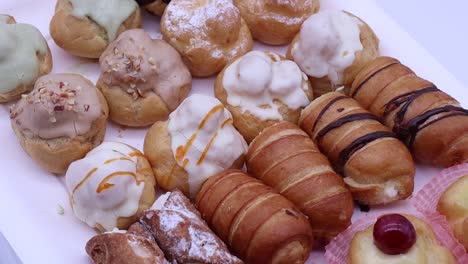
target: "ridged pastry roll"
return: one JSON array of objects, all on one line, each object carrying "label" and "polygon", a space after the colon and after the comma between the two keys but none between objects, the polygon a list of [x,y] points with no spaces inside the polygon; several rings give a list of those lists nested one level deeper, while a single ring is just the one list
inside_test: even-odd
[{"label": "ridged pastry roll", "polygon": [[409,197],[413,191],[414,183],[415,166],[409,150],[397,139],[395,134],[378,121],[376,117],[361,107],[354,99],[337,92],[332,92],[318,98],[309,105],[302,113],[299,124],[317,144],[322,152],[328,157],[337,172],[343,176],[355,199],[366,205],[384,204]]},{"label": "ridged pastry roll", "polygon": [[394,58],[386,57],[379,57],[366,65],[358,75],[353,83],[350,93],[361,105],[383,120],[411,150],[416,160],[433,165],[447,167],[468,161],[468,110],[462,108],[456,100],[437,88],[434,84],[415,75],[413,71]]},{"label": "ridged pastry roll", "polygon": [[246,158],[247,169],[250,174],[273,188],[295,204],[309,219],[315,238],[327,242],[350,225],[354,208],[353,200],[341,177],[334,172],[326,157],[322,154],[312,140],[297,125],[287,122],[282,122],[266,129],[251,142]]},{"label": "ridged pastry roll", "polygon": [[269,187],[239,170],[228,170],[208,179],[197,196],[196,203],[204,219],[218,235],[222,239],[230,246],[233,251],[247,263],[273,263],[277,264],[284,263],[304,263],[310,253],[312,246],[312,231],[306,217],[288,200]]}]

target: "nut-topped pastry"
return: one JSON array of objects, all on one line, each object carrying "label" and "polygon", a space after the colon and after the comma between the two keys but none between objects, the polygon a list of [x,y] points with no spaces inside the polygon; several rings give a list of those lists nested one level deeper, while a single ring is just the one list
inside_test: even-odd
[{"label": "nut-topped pastry", "polygon": [[97,1],[91,0],[58,0],[55,10],[55,13],[50,23],[50,33],[57,45],[74,55],[82,57],[93,58],[98,58],[105,49],[109,43],[116,39],[119,34],[128,29],[141,27],[141,19],[140,10],[136,1],[132,0],[101,0]]},{"label": "nut-topped pastry", "polygon": [[38,29],[31,25],[27,24],[17,23],[13,17],[0,14],[0,103],[11,101],[19,98],[21,94],[28,92],[32,89],[36,80],[41,76],[50,72],[52,68],[52,59],[48,44]]},{"label": "nut-topped pastry", "polygon": [[40,77],[36,82],[33,91],[29,94],[25,95],[9,110],[13,129],[25,151],[40,165],[47,170],[54,173],[65,173],[70,163],[85,156],[90,150],[101,143],[104,137],[108,112],[108,107],[104,97],[88,79],[76,74],[51,74]]},{"label": "nut-topped pastry", "polygon": [[212,75],[219,72],[229,61],[236,57],[244,54],[252,49],[253,41],[249,30],[239,11],[230,0],[173,0],[168,5],[161,20],[161,31],[165,40],[178,50],[193,76],[202,77]]},{"label": "nut-topped pastry", "polygon": [[218,76],[215,85],[215,95],[233,115],[234,125],[248,142],[252,141],[264,128],[284,120],[297,123],[302,108],[308,105],[313,97],[311,87],[307,77],[293,61],[287,60],[282,56],[272,52],[252,51],[230,63]]},{"label": "nut-topped pastry", "polygon": [[76,161],[71,164],[66,174],[66,182],[70,197],[70,203],[77,218],[89,225],[101,231],[110,231],[115,228],[126,229],[138,219],[138,214],[151,207],[155,199],[155,188],[156,182],[150,165],[146,158],[140,151],[123,143],[111,142],[105,142],[86,154],[85,158]]},{"label": "nut-topped pastry", "polygon": [[139,5],[143,7],[148,11],[156,15],[161,16],[165,10],[167,6],[171,1],[172,0],[136,0],[139,4]]},{"label": "nut-topped pastry", "polygon": [[178,52],[163,40],[153,40],[143,29],[133,29],[124,32],[113,42],[107,48],[100,58],[101,74],[96,86],[101,90],[108,102],[110,110],[110,118],[120,124],[137,127],[150,125],[157,121],[166,120],[170,112],[172,112],[188,94],[191,88],[191,76],[189,71],[182,61]]}]

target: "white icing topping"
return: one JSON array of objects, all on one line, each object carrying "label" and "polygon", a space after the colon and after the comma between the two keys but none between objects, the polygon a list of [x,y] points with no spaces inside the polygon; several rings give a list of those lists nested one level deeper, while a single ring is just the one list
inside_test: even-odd
[{"label": "white icing topping", "polygon": [[212,97],[196,94],[194,94],[183,101],[179,107],[169,116],[168,124],[168,128],[171,138],[171,145],[174,156],[179,166],[183,167],[189,175],[188,179],[190,195],[194,197],[199,190],[206,179],[228,168],[243,154],[247,151],[247,145],[244,139],[232,125],[232,115],[218,100]]},{"label": "white icing topping", "polygon": [[364,49],[360,40],[360,25],[363,23],[358,19],[342,11],[322,11],[309,17],[302,25],[298,40],[292,48],[291,52],[295,62],[299,65],[304,72],[310,76],[317,78],[321,78],[326,76],[335,84],[340,84],[344,70],[351,65],[355,59],[355,53]]},{"label": "white icing topping", "polygon": [[106,30],[109,42],[114,40],[117,36],[118,29],[125,21],[138,7],[137,3],[132,0],[69,0],[73,6],[72,14],[79,18],[91,17],[90,18]]},{"label": "white icing topping", "polygon": [[105,142],[88,153],[85,158],[74,162],[71,164],[66,174],[66,182],[74,212],[78,218],[93,228],[99,223],[106,230],[112,230],[116,227],[118,218],[123,217],[129,217],[133,215],[137,212],[145,183],[136,179],[138,156],[142,155],[140,152],[125,144],[113,142]]},{"label": "white icing topping", "polygon": [[227,93],[227,100],[230,105],[241,107],[243,112],[248,112],[262,120],[283,120],[275,101],[279,100],[291,110],[296,110],[302,107],[307,106],[310,102],[305,91],[308,89],[307,81],[307,77],[292,60],[283,60],[277,55],[273,53],[266,53],[258,51],[252,51],[238,59],[225,69],[223,80],[223,86]]}]

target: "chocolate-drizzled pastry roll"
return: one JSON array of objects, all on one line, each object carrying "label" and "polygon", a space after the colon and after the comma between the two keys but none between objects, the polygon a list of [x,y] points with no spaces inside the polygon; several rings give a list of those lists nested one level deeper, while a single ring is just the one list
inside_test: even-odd
[{"label": "chocolate-drizzled pastry roll", "polygon": [[376,117],[361,107],[354,99],[337,92],[333,92],[322,96],[311,103],[302,113],[299,124],[317,144],[322,152],[328,157],[337,172],[343,176],[355,199],[366,205],[384,204],[409,197],[413,191],[415,168],[413,160],[409,151],[397,138],[395,134],[379,122]]},{"label": "chocolate-drizzled pastry roll", "polygon": [[382,119],[387,126],[391,128],[410,149],[417,160],[429,164],[446,167],[468,161],[468,110],[462,108],[456,100],[437,88],[434,84],[415,75],[413,71],[394,58],[386,57],[379,57],[366,65],[358,75],[353,83],[350,93],[361,105]]},{"label": "chocolate-drizzled pastry roll", "polygon": [[342,178],[334,172],[328,160],[319,150],[309,136],[296,125],[289,122],[281,122],[266,129],[251,142],[246,158],[247,169],[250,174],[273,188],[292,202],[307,216],[311,224],[315,240],[326,243],[349,226],[354,208],[353,201],[350,191],[346,188]]}]

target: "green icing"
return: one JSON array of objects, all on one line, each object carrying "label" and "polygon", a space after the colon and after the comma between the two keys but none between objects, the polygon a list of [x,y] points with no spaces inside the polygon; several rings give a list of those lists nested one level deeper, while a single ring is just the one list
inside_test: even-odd
[{"label": "green icing", "polygon": [[47,54],[47,44],[41,33],[34,26],[26,24],[6,24],[7,16],[0,16],[0,93],[7,93],[13,90],[21,84],[29,85],[35,81],[39,74],[40,62],[35,53]]},{"label": "green icing", "polygon": [[114,40],[117,36],[117,32],[120,26],[138,7],[137,3],[133,0],[98,0],[100,1],[92,0],[69,0],[73,6],[73,15],[79,18],[89,17],[95,22],[106,30],[109,42]]}]

